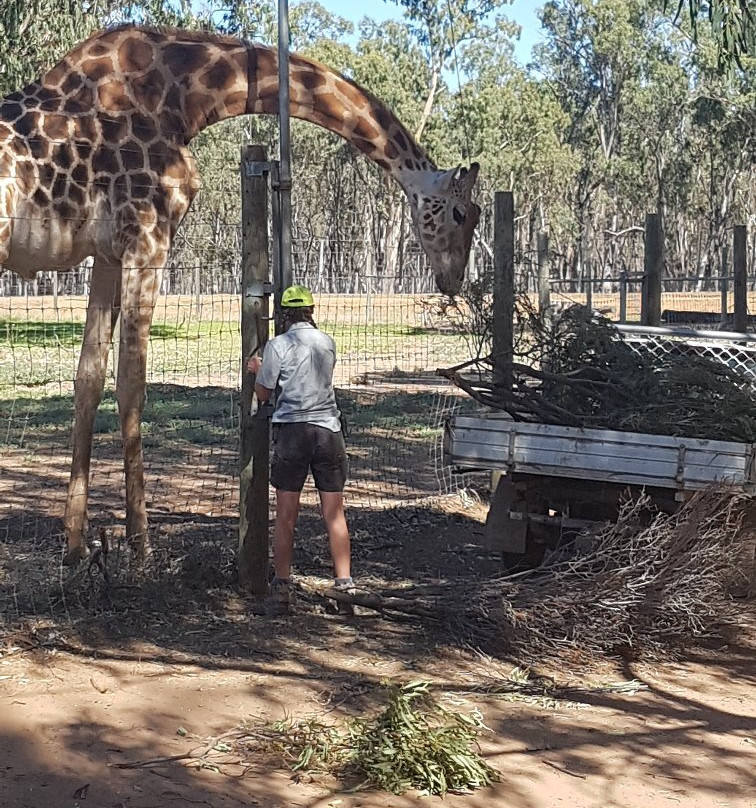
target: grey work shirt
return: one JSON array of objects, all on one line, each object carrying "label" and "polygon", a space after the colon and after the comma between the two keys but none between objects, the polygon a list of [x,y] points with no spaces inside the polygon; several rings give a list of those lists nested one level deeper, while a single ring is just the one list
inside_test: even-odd
[{"label": "grey work shirt", "polygon": [[324,427],[334,432],[341,431],[340,415],[336,402],[333,384],[333,372],[336,360],[336,347],[332,338],[307,322],[294,323],[285,333],[275,337],[267,343],[263,355],[262,367],[255,382],[272,391],[279,387],[272,423],[299,423],[304,422]]}]

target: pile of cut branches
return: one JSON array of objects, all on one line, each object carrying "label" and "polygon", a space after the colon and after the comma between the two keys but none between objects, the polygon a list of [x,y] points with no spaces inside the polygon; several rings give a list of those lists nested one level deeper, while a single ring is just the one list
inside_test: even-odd
[{"label": "pile of cut branches", "polygon": [[498,388],[493,379],[493,359],[491,355],[437,371],[481,403],[505,411],[518,421],[535,421],[557,425],[613,429],[653,434],[751,442],[756,440],[756,399],[749,381],[720,362],[686,351],[661,357],[631,347],[612,323],[581,306],[573,306],[548,320],[531,311],[520,315],[529,322],[528,339],[519,341],[518,352],[523,361],[513,362],[501,368],[512,380],[512,392]]},{"label": "pile of cut branches", "polygon": [[382,683],[386,702],[384,709],[374,717],[351,717],[339,724],[326,724],[314,718],[300,720],[286,719],[269,724],[255,723],[239,727],[203,743],[197,751],[184,755],[117,764],[118,768],[145,768],[180,760],[192,765],[221,771],[230,766],[249,768],[262,756],[281,761],[294,772],[306,772],[312,775],[329,775],[358,783],[350,790],[379,789],[398,795],[415,788],[424,794],[443,795],[449,792],[464,793],[499,781],[500,775],[477,752],[477,738],[486,729],[479,711],[467,714],[451,711],[441,706],[433,696],[429,682],[417,681],[400,686],[389,682]]},{"label": "pile of cut branches", "polygon": [[736,625],[744,606],[733,601],[732,591],[747,588],[751,572],[744,557],[753,562],[753,537],[741,528],[753,499],[742,493],[714,488],[697,493],[673,515],[657,512],[646,493],[623,502],[617,519],[580,544],[591,549],[562,559],[556,554],[552,562],[522,577],[510,576],[482,582],[476,593],[467,593],[469,604],[460,617],[460,628],[468,632],[470,641],[488,648],[504,635],[507,647],[527,660],[554,657],[567,650],[591,656],[623,650],[654,659],[701,640],[718,635],[725,625]]},{"label": "pile of cut branches", "polygon": [[660,512],[645,493],[623,501],[616,522],[580,537],[573,547],[554,553],[539,569],[481,580],[472,588],[468,581],[436,583],[403,591],[389,590],[342,596],[359,606],[445,624],[465,643],[491,654],[512,653],[525,662],[541,661],[570,652],[588,659],[623,651],[650,658],[662,658],[704,639],[719,636],[725,627],[737,625],[749,602],[732,600],[733,591],[744,593],[752,586],[754,558],[753,533],[742,526],[754,504],[752,497],[730,488],[714,487],[698,492],[672,515]]}]

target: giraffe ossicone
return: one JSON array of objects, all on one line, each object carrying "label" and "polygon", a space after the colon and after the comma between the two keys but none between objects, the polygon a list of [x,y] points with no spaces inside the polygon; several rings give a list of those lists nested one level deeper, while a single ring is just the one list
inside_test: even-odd
[{"label": "giraffe ossicone", "polygon": [[[70,561],[86,556],[87,506],[94,420],[102,396],[110,344],[117,321],[121,322],[116,391],[123,442],[126,495],[126,533],[138,555],[146,549],[147,528],[141,426],[145,394],[147,342],[161,276],[175,232],[201,185],[188,144],[201,130],[220,120],[246,114],[278,114],[278,68],[276,50],[234,38],[200,32],[125,25],[95,34],[78,45],[40,79],[0,101],[0,265],[30,279],[40,270],[66,271],[88,257],[94,258],[85,329],[75,383],[72,463],[64,521]],[[430,261],[439,290],[452,296],[460,290],[480,209],[471,200],[479,166],[439,171],[405,128],[380,100],[341,75],[303,56],[290,55],[290,113],[341,135],[396,179],[407,194],[419,239]]]}]

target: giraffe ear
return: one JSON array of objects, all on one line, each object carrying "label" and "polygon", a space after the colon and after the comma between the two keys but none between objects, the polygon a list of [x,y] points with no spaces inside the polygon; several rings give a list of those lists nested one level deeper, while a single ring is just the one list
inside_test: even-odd
[{"label": "giraffe ear", "polygon": [[438,175],[434,184],[434,190],[445,195],[454,181],[460,169],[459,165],[458,167],[442,172]]},{"label": "giraffe ear", "polygon": [[470,165],[469,169],[461,168],[459,178],[460,183],[466,193],[471,192],[478,176],[480,165],[476,162]]}]

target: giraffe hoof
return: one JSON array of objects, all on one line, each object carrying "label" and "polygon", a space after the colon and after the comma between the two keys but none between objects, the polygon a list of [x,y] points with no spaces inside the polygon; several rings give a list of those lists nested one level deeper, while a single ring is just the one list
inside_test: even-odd
[{"label": "giraffe hoof", "polygon": [[64,566],[71,567],[77,566],[82,561],[89,555],[89,551],[86,545],[81,545],[83,546],[74,547],[68,550],[64,557],[62,562]]}]

